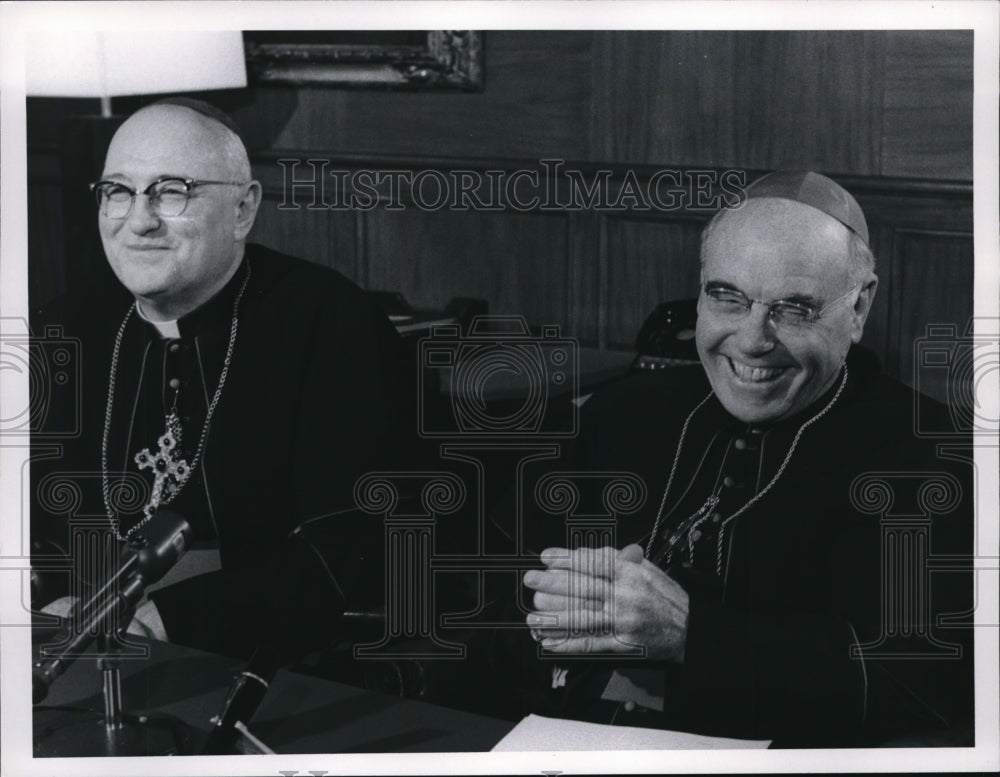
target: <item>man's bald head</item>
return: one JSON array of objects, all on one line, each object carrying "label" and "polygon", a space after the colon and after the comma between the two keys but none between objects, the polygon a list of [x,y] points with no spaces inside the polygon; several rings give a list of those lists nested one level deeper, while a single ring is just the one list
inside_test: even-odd
[{"label": "man's bald head", "polygon": [[105,177],[109,172],[107,160],[115,161],[113,155],[123,148],[129,153],[155,146],[158,151],[174,142],[177,150],[184,150],[193,157],[214,166],[226,180],[249,181],[252,175],[247,151],[242,141],[236,133],[220,121],[184,105],[162,102],[142,108],[126,120],[115,134],[108,151],[105,167]]}]

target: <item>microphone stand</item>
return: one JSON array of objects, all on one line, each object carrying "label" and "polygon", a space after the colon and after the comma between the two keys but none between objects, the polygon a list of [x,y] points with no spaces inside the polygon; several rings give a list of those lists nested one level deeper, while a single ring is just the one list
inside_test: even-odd
[{"label": "microphone stand", "polygon": [[103,708],[79,706],[57,706],[35,705],[34,710],[34,757],[103,757],[187,754],[193,752],[195,741],[205,736],[187,724],[169,715],[128,714],[124,708],[121,675],[121,659],[114,640],[102,635],[97,638],[97,667],[101,674]]},{"label": "microphone stand", "polygon": [[[67,642],[57,658],[36,661],[33,674],[35,699],[34,716],[34,757],[92,756],[97,757],[171,755],[191,752],[193,742],[198,735],[194,728],[173,717],[164,715],[129,715],[124,711],[121,674],[121,652],[119,623],[128,624],[147,583],[162,575],[165,569],[150,568],[150,564],[136,563],[134,554],[126,563],[127,572],[137,565],[139,570],[122,583],[120,591],[110,590],[119,584],[119,577],[107,585],[85,605],[81,612],[91,614],[91,622],[101,627],[96,635],[97,667],[101,673],[103,710],[68,706],[41,706],[37,704],[47,693],[50,685],[68,666],[89,641],[89,634],[82,630]],[[145,535],[131,542],[129,551],[136,555],[155,551],[165,541],[176,543],[178,534],[186,534],[180,541],[178,557],[182,552],[189,528],[178,516],[161,512],[164,531],[157,537],[156,527],[151,528],[153,542]]]},{"label": "microphone stand", "polygon": [[104,705],[104,721],[106,729],[120,729],[123,724],[124,715],[123,711],[120,668],[120,659],[112,654],[107,652],[109,647],[106,640],[102,636],[98,638],[98,652],[106,654],[97,660],[97,666],[102,674],[102,690]]}]

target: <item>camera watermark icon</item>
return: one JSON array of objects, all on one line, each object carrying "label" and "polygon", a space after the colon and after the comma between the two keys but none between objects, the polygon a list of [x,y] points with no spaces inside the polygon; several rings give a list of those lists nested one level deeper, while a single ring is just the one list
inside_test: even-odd
[{"label": "camera watermark icon", "polygon": [[23,402],[8,404],[0,423],[0,435],[5,438],[32,438],[36,440],[64,439],[79,436],[81,419],[80,344],[79,339],[64,337],[62,327],[48,326],[41,336],[32,336],[24,319],[0,318],[0,390],[8,396],[20,396],[17,384],[27,375],[28,393]]},{"label": "camera watermark icon", "polygon": [[[918,437],[933,438],[951,438],[970,435],[996,435],[1000,427],[1000,413],[997,406],[997,381],[1000,374],[1000,319],[977,318],[971,320],[962,334],[955,324],[928,324],[925,336],[916,340],[914,346],[914,385],[918,391],[914,408],[914,429]],[[936,404],[926,402],[925,393],[945,398],[948,414],[941,413]]]},{"label": "camera watermark icon", "polygon": [[[578,408],[570,401],[579,395],[578,345],[574,339],[561,337],[559,326],[543,325],[538,336],[532,334],[524,318],[519,316],[477,316],[472,322],[466,335],[461,334],[458,326],[435,326],[430,337],[419,340],[420,395],[418,411],[419,431],[423,436],[456,438],[573,437],[578,430]],[[426,380],[428,371],[435,371],[440,378],[441,391],[449,398],[450,412],[438,412],[436,397],[425,396],[426,387],[436,382]],[[554,402],[556,396],[567,401]]]}]

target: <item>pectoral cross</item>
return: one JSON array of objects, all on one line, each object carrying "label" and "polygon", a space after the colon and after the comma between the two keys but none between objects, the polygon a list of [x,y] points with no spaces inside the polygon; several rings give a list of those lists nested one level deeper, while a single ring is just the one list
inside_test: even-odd
[{"label": "pectoral cross", "polygon": [[190,467],[187,461],[179,455],[179,447],[181,440],[181,424],[174,408],[166,417],[166,432],[158,438],[158,450],[154,453],[146,448],[137,453],[134,459],[140,471],[146,469],[152,470],[154,479],[149,500],[143,510],[146,519],[150,518],[160,505],[168,503],[180,489],[190,476]]},{"label": "pectoral cross", "polygon": [[684,537],[688,535],[689,553],[692,543],[689,532],[704,521],[719,502],[720,497],[712,495],[706,501],[697,511],[681,522],[667,538],[661,547],[650,559],[655,565],[660,566],[664,559],[669,560],[676,546]]}]

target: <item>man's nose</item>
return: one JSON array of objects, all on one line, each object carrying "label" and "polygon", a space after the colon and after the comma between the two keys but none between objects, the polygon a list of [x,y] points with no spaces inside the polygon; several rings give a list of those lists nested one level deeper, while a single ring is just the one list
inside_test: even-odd
[{"label": "man's nose", "polygon": [[776,347],[776,340],[774,327],[770,320],[770,309],[765,305],[755,302],[745,317],[741,320],[737,334],[737,342],[742,352],[748,355],[761,355],[769,352]]},{"label": "man's nose", "polygon": [[153,231],[160,226],[160,218],[154,209],[148,196],[136,193],[127,220],[130,229],[137,234]]}]

